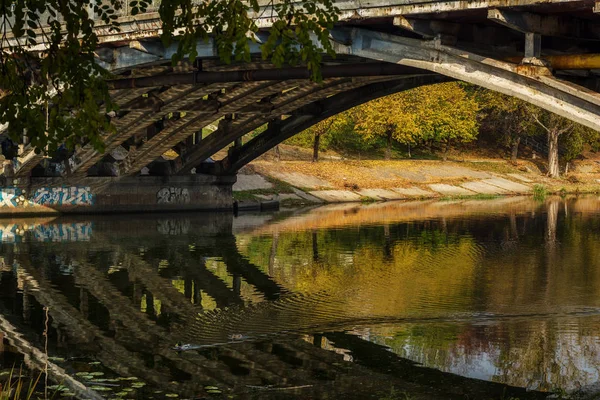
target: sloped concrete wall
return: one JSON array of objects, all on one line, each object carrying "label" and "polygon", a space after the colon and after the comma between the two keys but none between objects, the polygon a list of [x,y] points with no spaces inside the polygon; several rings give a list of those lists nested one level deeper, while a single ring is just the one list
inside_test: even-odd
[{"label": "sloped concrete wall", "polygon": [[90,213],[151,212],[206,210],[228,210],[233,208],[232,187],[236,180],[235,176],[218,176],[198,175],[161,177],[146,176],[119,178],[99,177],[89,177],[70,184],[63,179],[51,178],[32,178],[29,182],[18,181],[0,188],[0,216],[22,215],[27,214]]}]

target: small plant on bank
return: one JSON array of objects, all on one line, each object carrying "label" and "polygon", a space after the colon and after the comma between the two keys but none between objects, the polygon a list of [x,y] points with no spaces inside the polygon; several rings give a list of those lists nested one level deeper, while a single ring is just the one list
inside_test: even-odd
[{"label": "small plant on bank", "polygon": [[[39,374],[36,379],[29,379],[28,387],[26,387],[26,379],[23,377],[21,368],[17,372],[13,366],[7,380],[4,382],[0,382],[0,400],[29,400],[33,399],[33,395],[43,373]],[[15,381],[15,373],[18,373],[18,376]]]},{"label": "small plant on bank", "polygon": [[567,196],[568,192],[567,191],[564,187],[559,190],[559,196],[563,198],[563,199]]},{"label": "small plant on bank", "polygon": [[547,197],[549,193],[547,188],[543,185],[539,184],[535,184],[533,188],[533,196],[535,200],[542,201]]}]

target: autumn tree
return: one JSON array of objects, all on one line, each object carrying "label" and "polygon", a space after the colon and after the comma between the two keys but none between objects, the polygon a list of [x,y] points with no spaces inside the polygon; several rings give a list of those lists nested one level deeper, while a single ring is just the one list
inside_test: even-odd
[{"label": "autumn tree", "polygon": [[335,130],[343,129],[347,126],[352,123],[352,122],[348,113],[341,113],[329,118],[319,122],[307,130],[309,134],[313,135],[313,162],[318,162],[320,145],[321,139],[325,134],[330,133]]},{"label": "autumn tree", "polygon": [[517,98],[485,89],[477,89],[476,93],[477,99],[483,111],[482,125],[489,128],[500,143],[509,147],[512,162],[516,162],[518,157],[519,147],[524,137],[536,135],[537,131],[535,121],[530,117],[537,108],[531,104]]},{"label": "autumn tree", "polygon": [[391,149],[393,141],[408,145],[415,144],[420,133],[415,111],[416,104],[413,100],[413,93],[404,92],[388,96],[368,102],[354,109],[353,112],[356,123],[355,128],[369,139],[375,136],[383,137],[386,140],[385,159],[389,160],[391,157]]},{"label": "autumn tree", "polygon": [[472,141],[476,139],[479,126],[477,116],[479,109],[479,105],[473,96],[468,95],[461,83],[449,82],[415,89],[416,96],[413,98],[417,106],[416,115],[419,130],[423,140],[429,140],[443,144],[443,160],[447,160],[448,151],[452,145],[459,142],[463,143]]},{"label": "autumn tree", "polygon": [[591,129],[549,112],[517,98],[484,89],[476,89],[477,98],[485,115],[483,124],[489,126],[500,139],[499,141],[511,146],[511,160],[516,162],[520,141],[527,136],[546,135],[548,152],[548,175],[552,177],[559,177],[559,145],[562,152],[562,157],[567,163],[579,156],[587,145],[593,146],[600,141],[600,134]]},{"label": "autumn tree", "polygon": [[[0,125],[6,127],[5,133],[17,144],[25,139],[38,151],[46,148],[50,154],[63,144],[70,148],[82,143],[90,143],[100,150],[103,146],[102,134],[115,129],[110,123],[116,107],[110,100],[106,79],[112,76],[97,63],[95,54],[99,43],[98,31],[118,33],[123,4],[120,0],[14,0],[1,2],[0,9]],[[157,10],[161,21],[160,29],[162,42],[166,45],[175,45],[177,50],[172,59],[174,64],[184,59],[193,62],[197,55],[197,42],[214,38],[219,58],[225,62],[250,60],[250,44],[259,28],[254,17],[264,11],[258,0],[213,0],[199,3],[191,0],[162,0]],[[338,10],[331,0],[309,0],[298,3],[291,0],[283,0],[267,4],[272,22],[269,38],[261,45],[262,57],[280,67],[284,63],[305,65],[311,72],[313,80],[320,81],[320,64],[323,51],[333,54],[329,31],[337,19]],[[151,3],[147,0],[127,0],[128,13],[132,16],[146,12]]]},{"label": "autumn tree", "polygon": [[[548,162],[548,176],[555,178],[560,177],[559,160],[559,139],[564,136],[568,136],[567,140],[573,142],[577,140],[584,140],[590,142],[597,139],[599,133],[565,118],[544,110],[538,109],[530,115],[531,117],[547,135],[548,153],[547,164]],[[584,144],[582,142],[580,146],[573,146],[570,151],[567,158],[571,159],[580,154],[583,149]]]}]

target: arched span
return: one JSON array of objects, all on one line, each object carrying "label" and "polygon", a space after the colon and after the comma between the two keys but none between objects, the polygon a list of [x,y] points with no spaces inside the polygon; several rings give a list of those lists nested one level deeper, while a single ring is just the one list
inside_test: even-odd
[{"label": "arched span", "polygon": [[340,29],[335,32],[345,44],[336,43],[335,47],[336,53],[358,56],[363,58],[389,62],[424,69],[508,95],[513,96],[600,132],[600,94],[591,91],[568,82],[560,80],[548,74],[548,69],[527,65],[522,66],[492,59],[444,45],[435,40],[429,41],[414,39],[357,28],[349,30]]},{"label": "arched span", "polygon": [[273,108],[268,110],[264,114],[254,108],[255,104],[251,110],[240,110],[235,120],[220,124],[219,128],[190,148],[178,159],[172,162],[172,171],[179,174],[185,174],[209,157],[244,135],[253,130],[283,115],[290,115],[307,105],[340,93],[347,92],[376,82],[391,81],[403,78],[407,78],[411,76],[385,76],[381,77],[335,78],[325,80],[322,84],[305,82],[294,89],[280,94],[275,98],[262,104]]},{"label": "arched span", "polygon": [[384,96],[425,85],[439,83],[451,80],[452,79],[439,75],[427,75],[369,84],[350,91],[343,92],[327,98],[316,101],[299,108],[288,118],[284,120],[277,119],[269,123],[267,129],[244,145],[231,151],[229,155],[215,165],[213,173],[221,175],[229,175],[234,174],[241,168],[267,151],[280,143],[325,119],[359,105]]}]

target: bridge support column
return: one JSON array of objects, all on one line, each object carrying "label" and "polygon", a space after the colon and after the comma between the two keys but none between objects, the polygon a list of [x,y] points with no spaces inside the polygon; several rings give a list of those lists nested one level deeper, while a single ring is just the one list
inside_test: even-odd
[{"label": "bridge support column", "polygon": [[525,59],[540,58],[541,54],[541,35],[537,33],[529,32],[525,34],[525,50],[524,55]]}]

